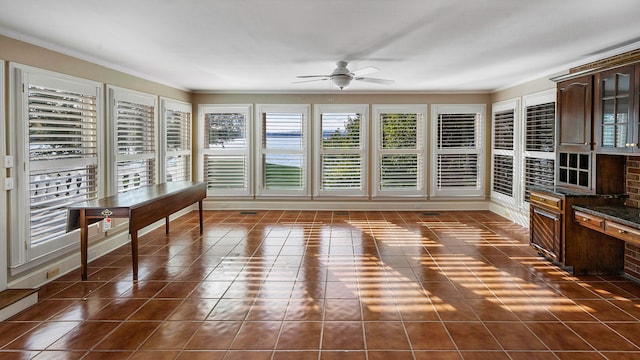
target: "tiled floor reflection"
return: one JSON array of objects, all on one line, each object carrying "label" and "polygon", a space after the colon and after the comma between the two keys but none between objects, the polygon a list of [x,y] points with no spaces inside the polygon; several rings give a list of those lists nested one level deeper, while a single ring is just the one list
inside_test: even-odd
[{"label": "tiled floor reflection", "polygon": [[0,324],[0,359],[298,359],[529,359],[640,359],[640,286],[622,277],[571,276],[538,257],[528,244],[528,231],[490,212],[368,212],[262,211],[243,213],[236,211],[205,211],[205,232],[200,237],[195,212],[173,221],[168,237],[161,228],[141,237],[139,282],[133,282],[128,245],[89,264],[89,280],[81,283],[78,270],[41,288],[39,304]]}]

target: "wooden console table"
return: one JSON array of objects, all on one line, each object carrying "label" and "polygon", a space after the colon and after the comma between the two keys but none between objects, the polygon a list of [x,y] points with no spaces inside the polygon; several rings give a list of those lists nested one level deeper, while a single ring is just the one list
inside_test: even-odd
[{"label": "wooden console table", "polygon": [[169,215],[197,202],[199,206],[199,217],[200,235],[203,231],[202,201],[206,196],[206,186],[204,182],[185,182],[169,182],[140,188],[104,198],[76,203],[68,207],[67,232],[80,228],[81,246],[81,272],[82,280],[87,280],[88,226],[105,218],[104,211],[108,210],[110,218],[129,218],[129,232],[131,239],[133,279],[137,281],[138,269],[138,231],[143,228],[165,217],[166,233],[169,233]]}]

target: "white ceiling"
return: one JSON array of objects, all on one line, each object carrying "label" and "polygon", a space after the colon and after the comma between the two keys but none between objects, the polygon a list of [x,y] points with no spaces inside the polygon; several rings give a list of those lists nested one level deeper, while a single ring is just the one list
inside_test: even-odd
[{"label": "white ceiling", "polygon": [[228,92],[319,92],[332,90],[328,81],[292,84],[298,75],[330,74],[338,60],[347,60],[352,71],[362,67],[375,66],[382,71],[367,76],[395,80],[393,86],[356,82],[343,91],[371,91],[388,92],[491,91],[566,70],[570,67],[621,51],[640,47],[640,0],[221,0],[0,0],[0,33],[5,35],[183,89]]}]

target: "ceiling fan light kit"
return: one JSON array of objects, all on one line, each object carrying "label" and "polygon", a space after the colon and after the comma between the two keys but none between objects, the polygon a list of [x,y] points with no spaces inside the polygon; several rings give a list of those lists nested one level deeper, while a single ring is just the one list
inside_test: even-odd
[{"label": "ceiling fan light kit", "polygon": [[336,64],[336,69],[329,75],[308,75],[298,76],[298,78],[317,78],[319,79],[305,80],[299,82],[307,82],[329,80],[337,87],[341,90],[349,86],[352,80],[355,80],[388,85],[393,84],[393,80],[380,79],[364,77],[360,76],[362,75],[380,71],[380,70],[374,67],[366,67],[352,72],[347,68],[348,62],[344,61],[338,61]]},{"label": "ceiling fan light kit", "polygon": [[353,77],[348,75],[336,75],[331,78],[333,84],[341,90],[349,85]]}]

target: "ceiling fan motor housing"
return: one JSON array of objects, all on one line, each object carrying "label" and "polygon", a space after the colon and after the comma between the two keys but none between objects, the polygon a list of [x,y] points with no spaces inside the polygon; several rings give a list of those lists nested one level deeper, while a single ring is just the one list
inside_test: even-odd
[{"label": "ceiling fan motor housing", "polygon": [[342,89],[349,85],[354,76],[346,67],[348,63],[344,61],[340,61],[336,63],[337,67],[332,73],[330,77],[332,81],[338,88]]}]

